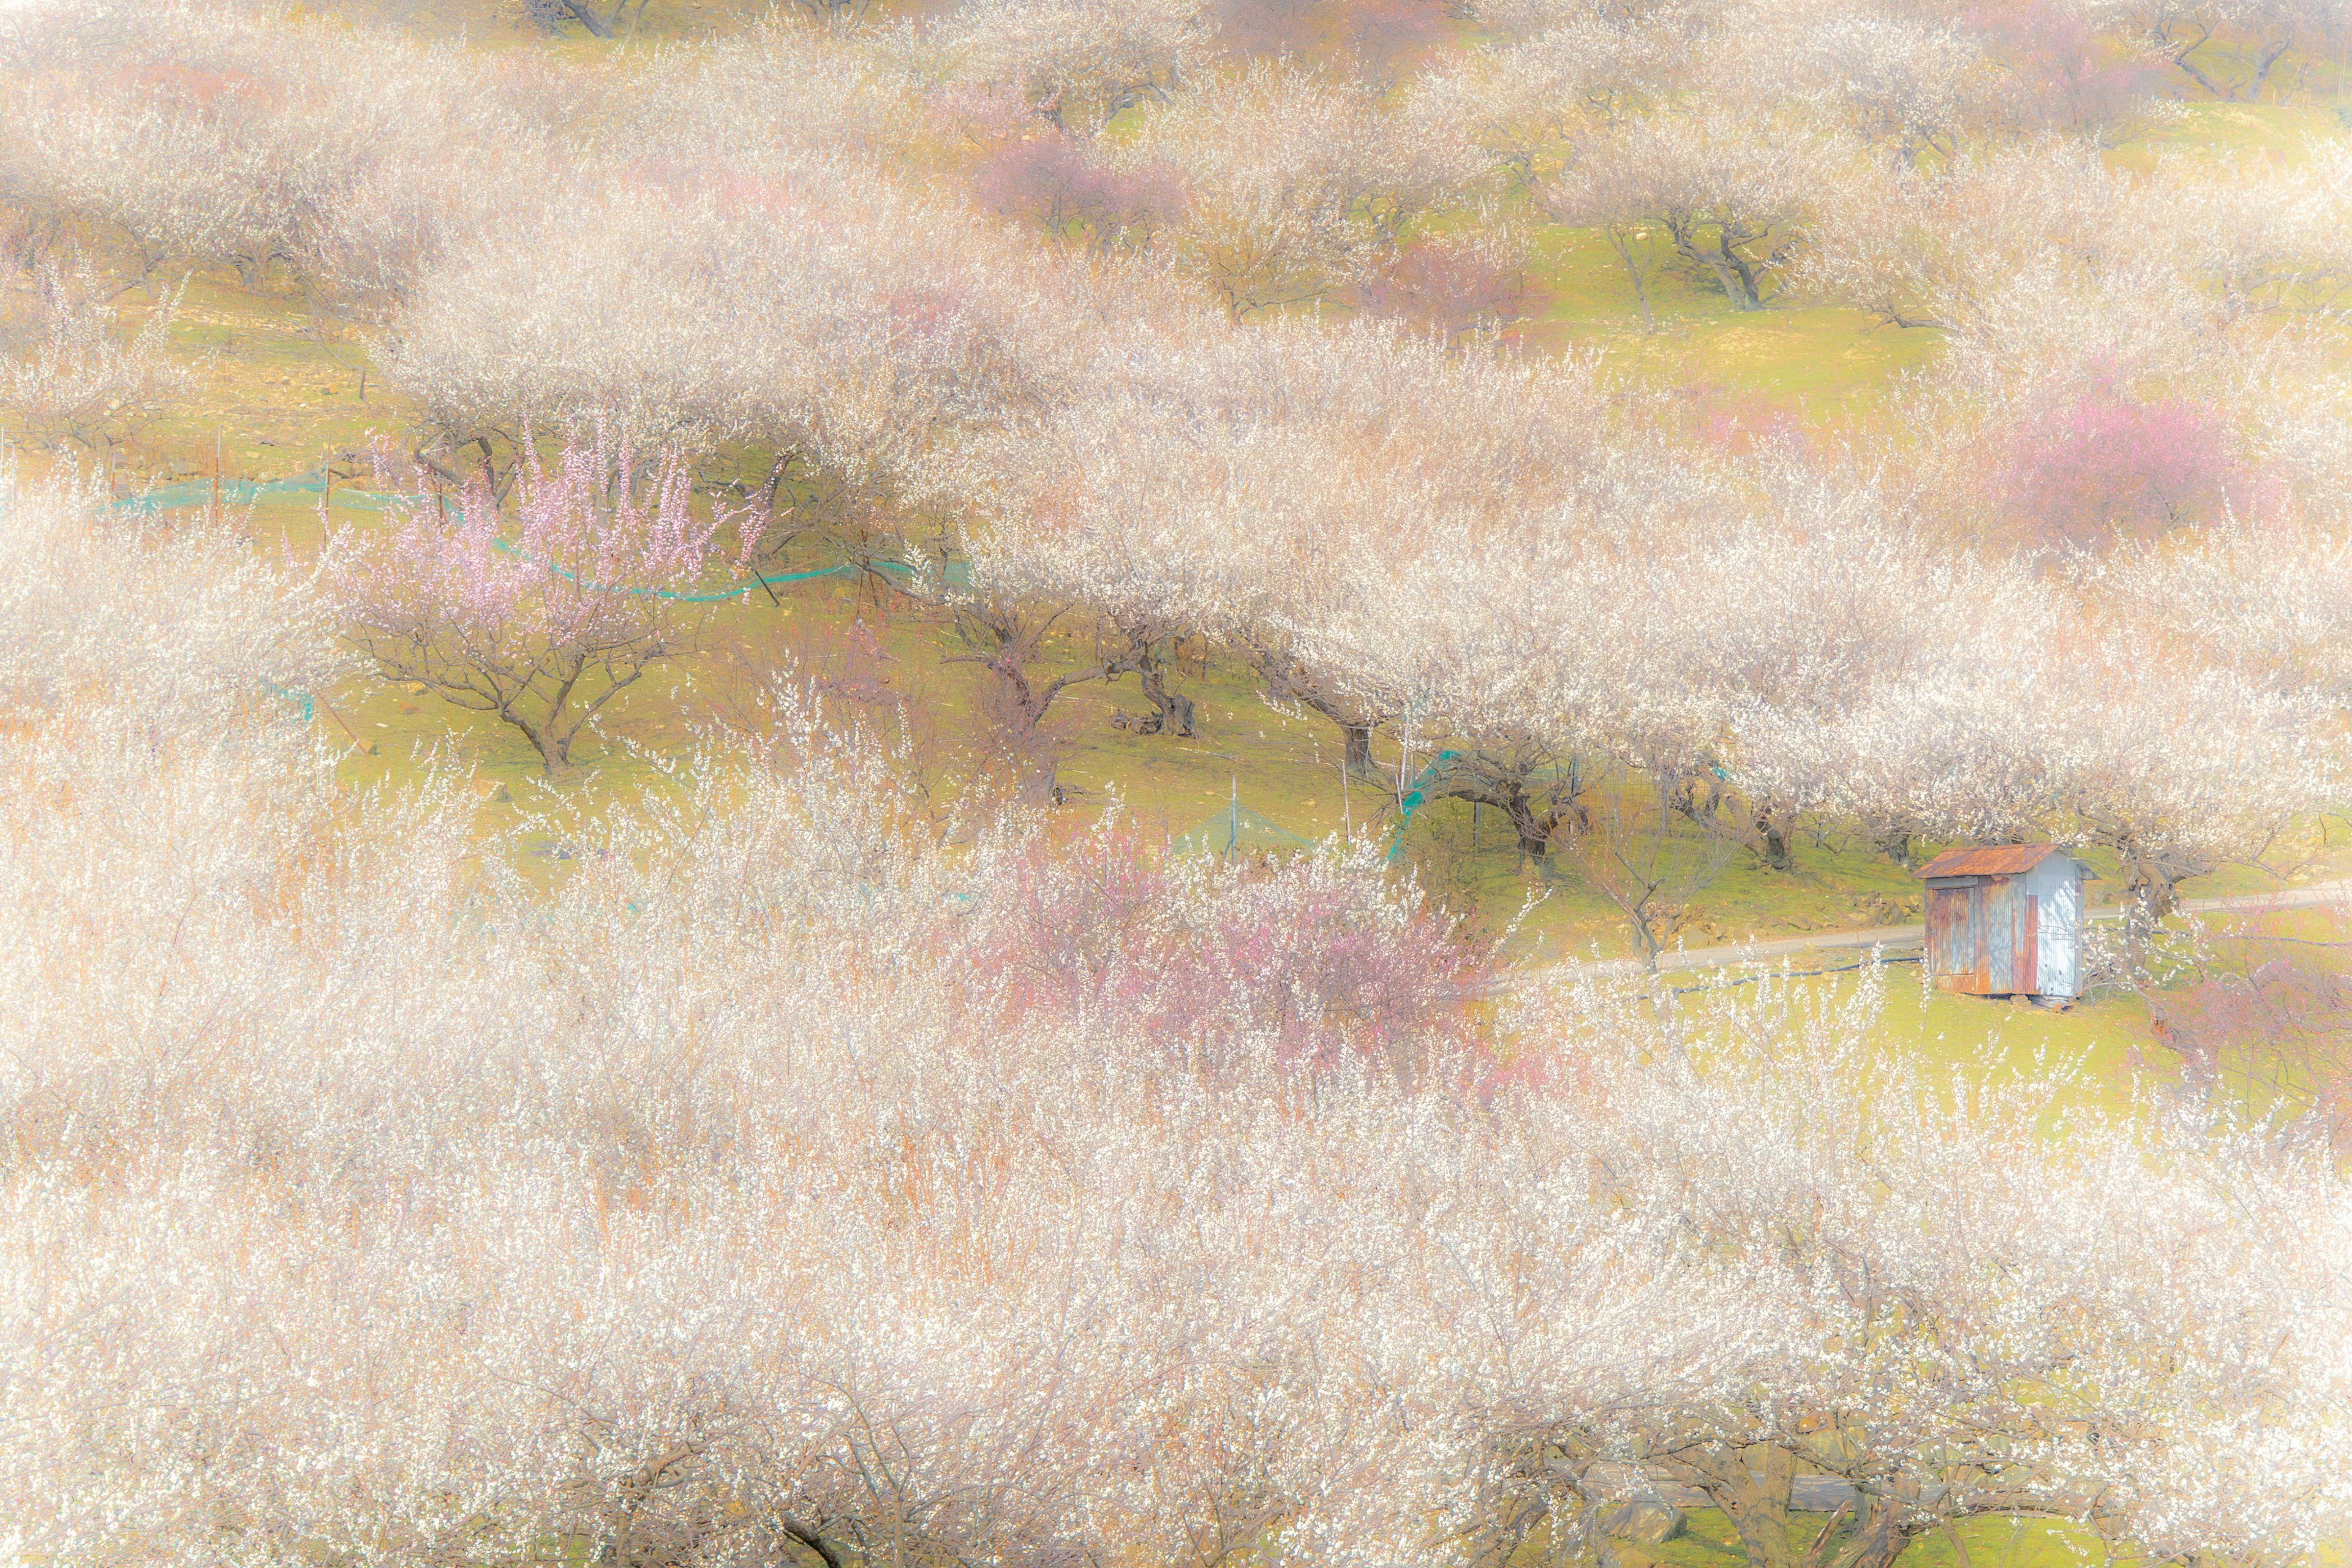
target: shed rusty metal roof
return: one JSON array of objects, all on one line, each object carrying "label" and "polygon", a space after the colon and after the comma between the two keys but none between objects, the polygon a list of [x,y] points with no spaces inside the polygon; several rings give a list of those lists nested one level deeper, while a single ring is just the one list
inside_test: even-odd
[{"label": "shed rusty metal roof", "polygon": [[1989,875],[2007,875],[2026,872],[2050,856],[2063,852],[2056,845],[2044,844],[1951,848],[1938,856],[1916,874],[1922,879]]},{"label": "shed rusty metal roof", "polygon": [[1996,844],[1989,848],[1948,848],[1919,868],[1919,877],[2010,877],[2026,872],[2063,851],[2053,844]]}]

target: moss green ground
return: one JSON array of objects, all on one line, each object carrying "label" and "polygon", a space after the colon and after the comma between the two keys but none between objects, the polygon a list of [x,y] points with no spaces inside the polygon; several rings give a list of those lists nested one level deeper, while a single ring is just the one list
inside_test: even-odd
[{"label": "moss green ground", "polygon": [[[2102,1568],[2135,1561],[2115,1552],[2095,1531],[2063,1521],[2026,1517],[1990,1516],[1965,1521],[1950,1530],[1919,1537],[1901,1558],[1906,1568]],[[1713,1509],[1688,1511],[1685,1534],[1661,1545],[1625,1549],[1621,1557],[1628,1568],[1645,1568],[1653,1563],[1670,1568],[1735,1568],[1746,1561],[1727,1518]],[[2346,1541],[2325,1543],[2313,1559],[2314,1568],[2342,1568],[2352,1556]]]},{"label": "moss green ground", "polygon": [[[2078,1568],[2108,1561],[2103,1542],[2091,1531],[2059,1521],[2031,1518],[1990,1517],[1967,1521],[1951,1531],[1923,1537],[1906,1550],[1902,1560],[1910,1568]],[[1747,1561],[1727,1518],[1714,1509],[1689,1510],[1684,1535],[1660,1545],[1622,1548],[1619,1554],[1627,1568],[1644,1568],[1653,1563],[1670,1568],[1738,1568]]]}]

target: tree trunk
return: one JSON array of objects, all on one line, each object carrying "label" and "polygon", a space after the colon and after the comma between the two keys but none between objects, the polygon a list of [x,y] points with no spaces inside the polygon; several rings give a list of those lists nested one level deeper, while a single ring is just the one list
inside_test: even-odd
[{"label": "tree trunk", "polygon": [[1734,249],[1727,226],[1718,230],[1717,256],[1722,259],[1717,269],[1736,308],[1743,311],[1759,310],[1763,308],[1758,285],[1750,264]]},{"label": "tree trunk", "polygon": [[2130,972],[2130,983],[2137,988],[2147,975],[2146,957],[2148,941],[2164,919],[2179,907],[2175,879],[2161,868],[2128,849],[2123,855],[2126,883],[2121,922],[2125,953]]},{"label": "tree trunk", "polygon": [[1717,243],[1712,250],[1700,247],[1696,233],[1704,221],[1687,214],[1681,221],[1668,221],[1666,227],[1676,250],[1687,263],[1711,271],[1737,310],[1748,310],[1761,309],[1748,263],[1734,252],[1726,225],[1717,225]]},{"label": "tree trunk", "polygon": [[1519,784],[1515,779],[1506,784],[1500,805],[1512,822],[1521,858],[1541,862],[1549,853],[1550,834],[1557,826],[1556,815],[1549,813],[1538,814]]},{"label": "tree trunk", "polygon": [[552,725],[535,725],[509,710],[500,715],[530,742],[541,757],[544,773],[550,778],[561,777],[572,771],[569,752],[570,734],[558,732]]},{"label": "tree trunk", "polygon": [[1055,799],[1057,763],[1055,742],[1045,728],[1047,715],[1059,695],[1068,687],[1110,675],[1112,668],[1099,665],[1057,676],[1040,688],[1030,679],[1024,661],[1035,655],[1044,639],[1044,627],[1024,629],[1018,622],[975,616],[961,626],[967,647],[990,647],[990,651],[951,657],[943,662],[977,664],[992,677],[991,696],[985,706],[1000,733],[1004,758],[1024,799]]},{"label": "tree trunk", "polygon": [[2189,60],[2189,56],[2210,37],[2209,30],[2195,40],[2169,51],[2169,57],[2174,64],[2218,99],[2225,101],[2235,100],[2236,94],[2217,81],[2201,68]]},{"label": "tree trunk", "polygon": [[2172,881],[2157,873],[2135,867],[2126,887],[2126,901],[2151,927],[2179,909],[2178,890]]},{"label": "tree trunk", "polygon": [[[1668,792],[1668,803],[1672,809],[1702,829],[1714,830],[1718,825],[1717,820],[1721,803],[1721,791],[1714,781],[1693,774],[1686,776]],[[1705,787],[1704,798],[1700,794],[1703,784]]]},{"label": "tree trunk", "polygon": [[1655,324],[1653,310],[1640,270],[1632,256],[1629,243],[1623,232],[1612,225],[1606,231],[1635,291],[1646,333],[1655,331]]},{"label": "tree trunk", "polygon": [[1269,696],[1282,701],[1296,701],[1331,721],[1341,729],[1344,743],[1344,769],[1350,777],[1368,779],[1376,777],[1371,751],[1371,735],[1380,720],[1361,718],[1360,710],[1343,705],[1328,692],[1318,688],[1286,652],[1253,640],[1244,645],[1251,663],[1265,682]]},{"label": "tree trunk", "polygon": [[1761,1471],[1751,1470],[1744,1451],[1727,1447],[1703,1450],[1675,1466],[1724,1513],[1738,1533],[1748,1568],[1799,1568],[1800,1556],[1789,1533],[1788,1516],[1795,1473],[1794,1457],[1777,1446],[1765,1446]]},{"label": "tree trunk", "polygon": [[1549,851],[1549,833],[1548,828],[1530,818],[1515,815],[1513,818],[1519,852],[1524,858],[1540,862]]},{"label": "tree trunk", "polygon": [[1152,705],[1158,716],[1160,732],[1189,739],[1195,734],[1194,717],[1195,706],[1192,699],[1180,693],[1170,693],[1166,684],[1166,661],[1155,654],[1148,653],[1136,663],[1143,695]]},{"label": "tree trunk", "polygon": [[1626,909],[1625,912],[1642,953],[1644,968],[1654,975],[1659,972],[1664,942],[1654,928],[1654,921],[1645,900],[1641,905]]},{"label": "tree trunk", "polygon": [[609,39],[614,37],[609,25],[595,15],[593,8],[586,0],[565,0],[565,8],[596,37]]},{"label": "tree trunk", "polygon": [[2289,47],[2289,42],[2282,40],[2264,51],[2245,94],[2248,101],[2258,101],[2273,68]]},{"label": "tree trunk", "polygon": [[1833,1568],[1890,1568],[1909,1544],[1916,1531],[1909,1507],[1899,1499],[1869,1498],[1867,1510],[1835,1556]]}]

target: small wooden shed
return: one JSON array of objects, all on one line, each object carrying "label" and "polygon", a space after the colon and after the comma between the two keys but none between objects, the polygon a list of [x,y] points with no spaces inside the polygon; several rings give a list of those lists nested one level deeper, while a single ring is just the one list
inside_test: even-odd
[{"label": "small wooden shed", "polygon": [[2081,991],[2087,866],[2055,845],[2042,844],[1951,849],[1937,857],[1918,873],[1926,884],[1926,960],[1930,976],[1940,988],[1969,994],[2075,998]]}]

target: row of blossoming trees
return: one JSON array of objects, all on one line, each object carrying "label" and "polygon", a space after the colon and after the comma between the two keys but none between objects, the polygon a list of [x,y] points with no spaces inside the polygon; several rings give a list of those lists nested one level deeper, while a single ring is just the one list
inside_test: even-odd
[{"label": "row of blossoming trees", "polygon": [[[298,33],[167,16],[131,29],[169,68],[123,84],[120,17],[48,35],[9,143],[26,207],[56,228],[100,221],[160,258],[291,268],[315,302],[386,321],[391,375],[425,411],[424,461],[450,483],[510,487],[524,426],[604,420],[645,445],[730,458],[751,563],[818,540],[867,560],[970,563],[951,607],[1013,725],[1038,722],[1058,687],[1034,668],[1043,627],[1079,607],[1108,627],[1103,674],[1135,669],[1172,724],[1169,643],[1202,635],[1254,662],[1270,690],[1331,716],[1360,766],[1385,724],[1408,772],[1440,737],[1468,738],[1434,787],[1502,809],[1531,849],[1581,818],[1580,756],[1639,773],[1785,863],[1801,815],[1832,814],[1899,847],[1917,837],[2051,832],[2113,847],[2157,907],[2181,874],[2260,848],[2283,823],[2331,799],[2336,692],[2326,589],[2276,593],[2274,563],[2336,559],[2343,433],[2307,304],[2339,268],[2341,165],[2118,174],[2017,106],[2054,102],[2034,51],[1990,33],[1840,12],[1777,18],[1753,48],[1684,13],[1496,12],[1501,40],[1381,92],[1284,64],[1210,74],[1190,12],[982,6],[931,35],[788,26],[609,77],[351,39],[330,71]],[[1415,213],[1507,188],[1618,234],[1636,279],[1662,242],[1752,302],[1766,273],[1944,335],[1938,367],[1903,393],[1889,426],[1832,448],[1732,429],[1625,395],[1591,365],[1468,355],[1378,327],[1268,321],[1240,333],[1199,309],[1196,279],[1236,318],[1360,279]],[[1895,102],[1923,92],[1944,118],[1887,153],[1888,102],[1826,102],[1790,82],[1879,80],[1848,57],[1868,47]],[[950,176],[961,159],[979,192],[1053,187],[1043,237],[976,218]],[[1684,183],[1609,216],[1591,205],[1621,153],[1646,177]],[[1801,203],[1769,163],[1800,138],[1819,191]],[[1256,304],[1233,290],[1245,258],[1286,258]],[[1801,125],[1740,121],[1768,92],[1813,110]],[[241,214],[236,235],[172,228],[163,213]],[[1586,78],[1527,85],[1532,61],[1574,56]],[[1764,269],[1763,237],[1801,221],[1804,246]],[[1531,96],[1566,116],[1532,130],[1501,110]],[[1278,229],[1319,212],[1332,223],[1298,252]],[[360,124],[357,100],[436,106]],[[1103,122],[1140,111],[1142,131],[1110,146]]]},{"label": "row of blossoming trees", "polygon": [[[509,500],[526,430],[606,423],[621,437],[728,476],[747,566],[814,547],[899,565],[946,602],[1013,728],[1039,723],[1069,675],[1138,673],[1169,729],[1191,721],[1168,672],[1173,639],[1203,637],[1255,664],[1268,691],[1329,716],[1360,770],[1385,726],[1400,784],[1444,748],[1431,790],[1495,805],[1532,851],[1582,821],[1596,761],[1785,865],[1804,816],[1854,822],[1899,853],[1917,837],[2050,833],[2113,848],[2155,909],[2181,876],[2262,847],[2336,789],[2344,428],[2313,303],[2342,271],[2343,163],[2114,172],[2085,140],[2127,108],[2157,22],[2034,10],[1957,20],[1832,6],[1733,18],[1677,9],[1495,6],[1487,42],[1383,85],[1283,61],[1215,69],[1208,18],[1183,6],[977,5],[927,31],[772,24],[751,37],[603,72],[352,38],[184,12],[50,16],[21,35],[7,166],[33,236],[114,236],[146,274],[195,261],[298,282],[317,310],[383,321],[389,375],[423,410],[426,468]],[[1876,426],[1835,446],[1732,426],[1625,393],[1591,363],[1455,352],[1438,338],[1268,313],[1409,272],[1412,245],[1499,245],[1536,210],[1610,232],[1633,276],[1686,263],[1741,304],[1795,289],[1942,335],[1943,354]],[[1042,631],[1078,610],[1105,628],[1094,667],[1041,672]],[[567,717],[473,693],[562,764]],[[386,581],[362,616],[415,627],[415,584]],[[1433,210],[1468,216],[1467,239],[1403,239]],[[2308,29],[2327,20],[2280,11],[2217,27]],[[973,212],[974,199],[1038,219],[1007,226]],[[1466,275],[1415,275],[1458,302]]]},{"label": "row of blossoming trees", "polygon": [[[271,691],[334,677],[334,607],[208,521],[163,528],[12,484],[0,537],[12,589],[0,609],[9,814],[0,833],[0,900],[20,939],[1,977],[0,1552],[47,1563],[508,1562],[572,1553],[628,1564],[1148,1562],[1203,1567],[1263,1555],[1365,1565],[1586,1561],[1622,1498],[1685,1486],[1726,1511],[1751,1568],[1889,1568],[1920,1538],[1981,1515],[2057,1517],[2147,1555],[2277,1563],[2315,1550],[2352,1506],[2352,1200],[2326,1151],[2221,1121],[2194,1100],[2111,1117],[2086,1110],[2062,1075],[1927,1074],[1871,1047],[1876,986],[1824,1009],[1771,991],[1678,1013],[1585,993],[1523,994],[1497,1021],[1468,1010],[1488,961],[1381,882],[1318,863],[1255,877],[1155,861],[1110,831],[1055,849],[1018,818],[966,823],[950,849],[876,750],[779,686],[767,718],[696,760],[675,803],[618,814],[559,893],[533,891],[476,832],[457,778],[356,798]],[[1840,1517],[1794,1515],[1800,1475],[1846,1489]]]}]

